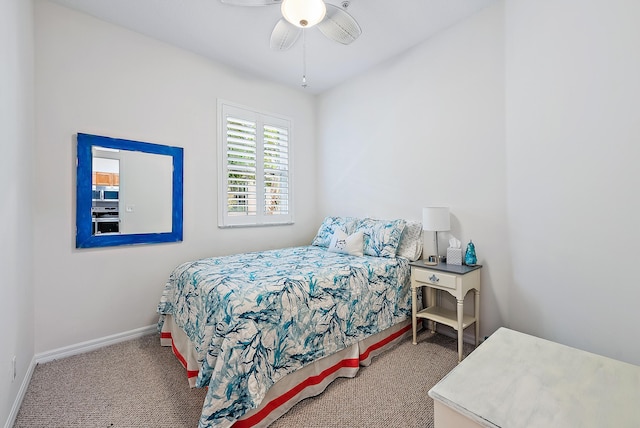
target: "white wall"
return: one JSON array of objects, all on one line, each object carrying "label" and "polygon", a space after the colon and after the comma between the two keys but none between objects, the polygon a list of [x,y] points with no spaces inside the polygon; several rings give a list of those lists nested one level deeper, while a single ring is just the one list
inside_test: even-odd
[{"label": "white wall", "polygon": [[[181,262],[195,258],[309,243],[317,227],[315,211],[315,98],[307,94],[263,81],[255,80],[192,54],[45,1],[37,1],[35,6],[37,133],[36,177],[37,201],[33,231],[35,238],[35,351],[42,352],[154,324],[157,320],[155,309],[171,269]],[[183,243],[75,250],[75,138],[76,132],[82,132],[184,147],[184,239]],[[296,186],[295,205],[296,225],[290,226],[222,230],[217,228],[217,178],[216,167],[217,97],[293,118],[295,147],[294,170]]]},{"label": "white wall", "polygon": [[416,47],[400,57],[375,69],[320,96],[318,112],[319,213],[421,220],[422,208],[431,204],[444,204],[451,207],[452,233],[465,244],[473,238],[480,263],[484,265],[481,276],[481,336],[488,334],[505,323],[509,282],[509,253],[506,224],[506,180],[504,122],[504,68],[503,9],[501,2]]},{"label": "white wall", "polygon": [[[0,181],[2,185],[2,200],[0,208],[0,271],[2,276],[0,280],[0,324],[3,328],[0,349],[0,425],[10,425],[18,410],[12,407],[19,395],[34,353],[33,250],[31,221],[33,209],[31,193],[34,142],[33,85],[33,23],[31,2],[22,0],[0,1],[0,124],[2,157],[0,155]],[[16,356],[16,379],[13,378],[12,359]]]},{"label": "white wall", "polygon": [[420,208],[430,203],[450,204],[453,216],[452,233],[466,242],[472,237],[483,265],[481,302],[482,336],[502,325],[635,364],[640,364],[640,342],[634,338],[640,292],[633,269],[636,243],[640,241],[636,215],[640,207],[638,161],[640,157],[640,55],[635,45],[640,38],[640,3],[629,0],[579,2],[575,0],[551,1],[523,0],[499,3],[413,49],[402,56],[319,97],[319,207],[323,213],[419,218]]},{"label": "white wall", "polygon": [[508,207],[514,278],[510,286],[508,321],[513,328],[628,362],[640,364],[640,343],[637,332],[640,285],[635,271],[640,231],[638,224],[640,175],[638,165],[640,158],[640,52],[637,47],[640,36],[640,3],[634,0],[522,0],[506,3],[506,48]]}]

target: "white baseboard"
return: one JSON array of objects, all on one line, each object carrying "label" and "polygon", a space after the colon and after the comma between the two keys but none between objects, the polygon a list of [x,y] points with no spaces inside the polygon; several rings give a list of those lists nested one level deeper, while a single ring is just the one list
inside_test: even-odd
[{"label": "white baseboard", "polygon": [[63,358],[88,352],[107,346],[121,342],[141,337],[153,333],[157,331],[157,325],[153,325],[144,327],[121,333],[68,346],[41,353],[35,355],[36,364],[44,363]]},{"label": "white baseboard", "polygon": [[157,326],[156,324],[136,329],[68,346],[37,354],[33,357],[11,410],[4,428],[10,428],[13,426],[23,400],[35,369],[36,365],[84,353],[121,342],[137,338],[157,332]]},{"label": "white baseboard", "polygon": [[11,428],[14,424],[23,400],[27,390],[34,371],[36,364],[35,356],[31,361],[28,368],[19,390],[16,398],[6,421],[5,428]]}]

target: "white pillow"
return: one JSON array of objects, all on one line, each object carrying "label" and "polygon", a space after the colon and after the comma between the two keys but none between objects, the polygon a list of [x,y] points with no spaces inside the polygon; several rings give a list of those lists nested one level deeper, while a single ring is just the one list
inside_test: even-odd
[{"label": "white pillow", "polygon": [[349,235],[348,235],[343,231],[337,228],[334,233],[327,251],[332,252],[346,254],[357,256],[363,256],[364,240],[364,236],[362,230]]}]

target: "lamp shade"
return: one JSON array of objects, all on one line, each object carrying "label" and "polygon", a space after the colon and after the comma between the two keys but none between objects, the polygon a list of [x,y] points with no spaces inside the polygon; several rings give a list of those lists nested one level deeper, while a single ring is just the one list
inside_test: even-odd
[{"label": "lamp shade", "polygon": [[309,28],[321,22],[325,16],[326,12],[326,6],[323,0],[283,0],[281,6],[281,11],[283,16],[287,21],[296,26],[302,28]]},{"label": "lamp shade", "polygon": [[446,231],[450,230],[450,218],[449,207],[428,207],[423,209],[423,230],[432,231]]}]

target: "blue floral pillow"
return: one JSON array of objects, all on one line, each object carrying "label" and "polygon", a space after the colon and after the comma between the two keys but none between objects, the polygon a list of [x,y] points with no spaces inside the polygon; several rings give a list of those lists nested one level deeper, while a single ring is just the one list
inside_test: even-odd
[{"label": "blue floral pillow", "polygon": [[402,233],[406,225],[406,221],[402,219],[394,220],[378,220],[367,218],[359,222],[356,230],[364,232],[364,254],[379,257],[387,257],[391,258],[395,257]]},{"label": "blue floral pillow", "polygon": [[356,218],[348,217],[332,217],[328,216],[324,220],[312,242],[312,246],[329,247],[332,237],[333,239],[334,230],[337,228],[349,235],[355,232],[358,222]]}]

